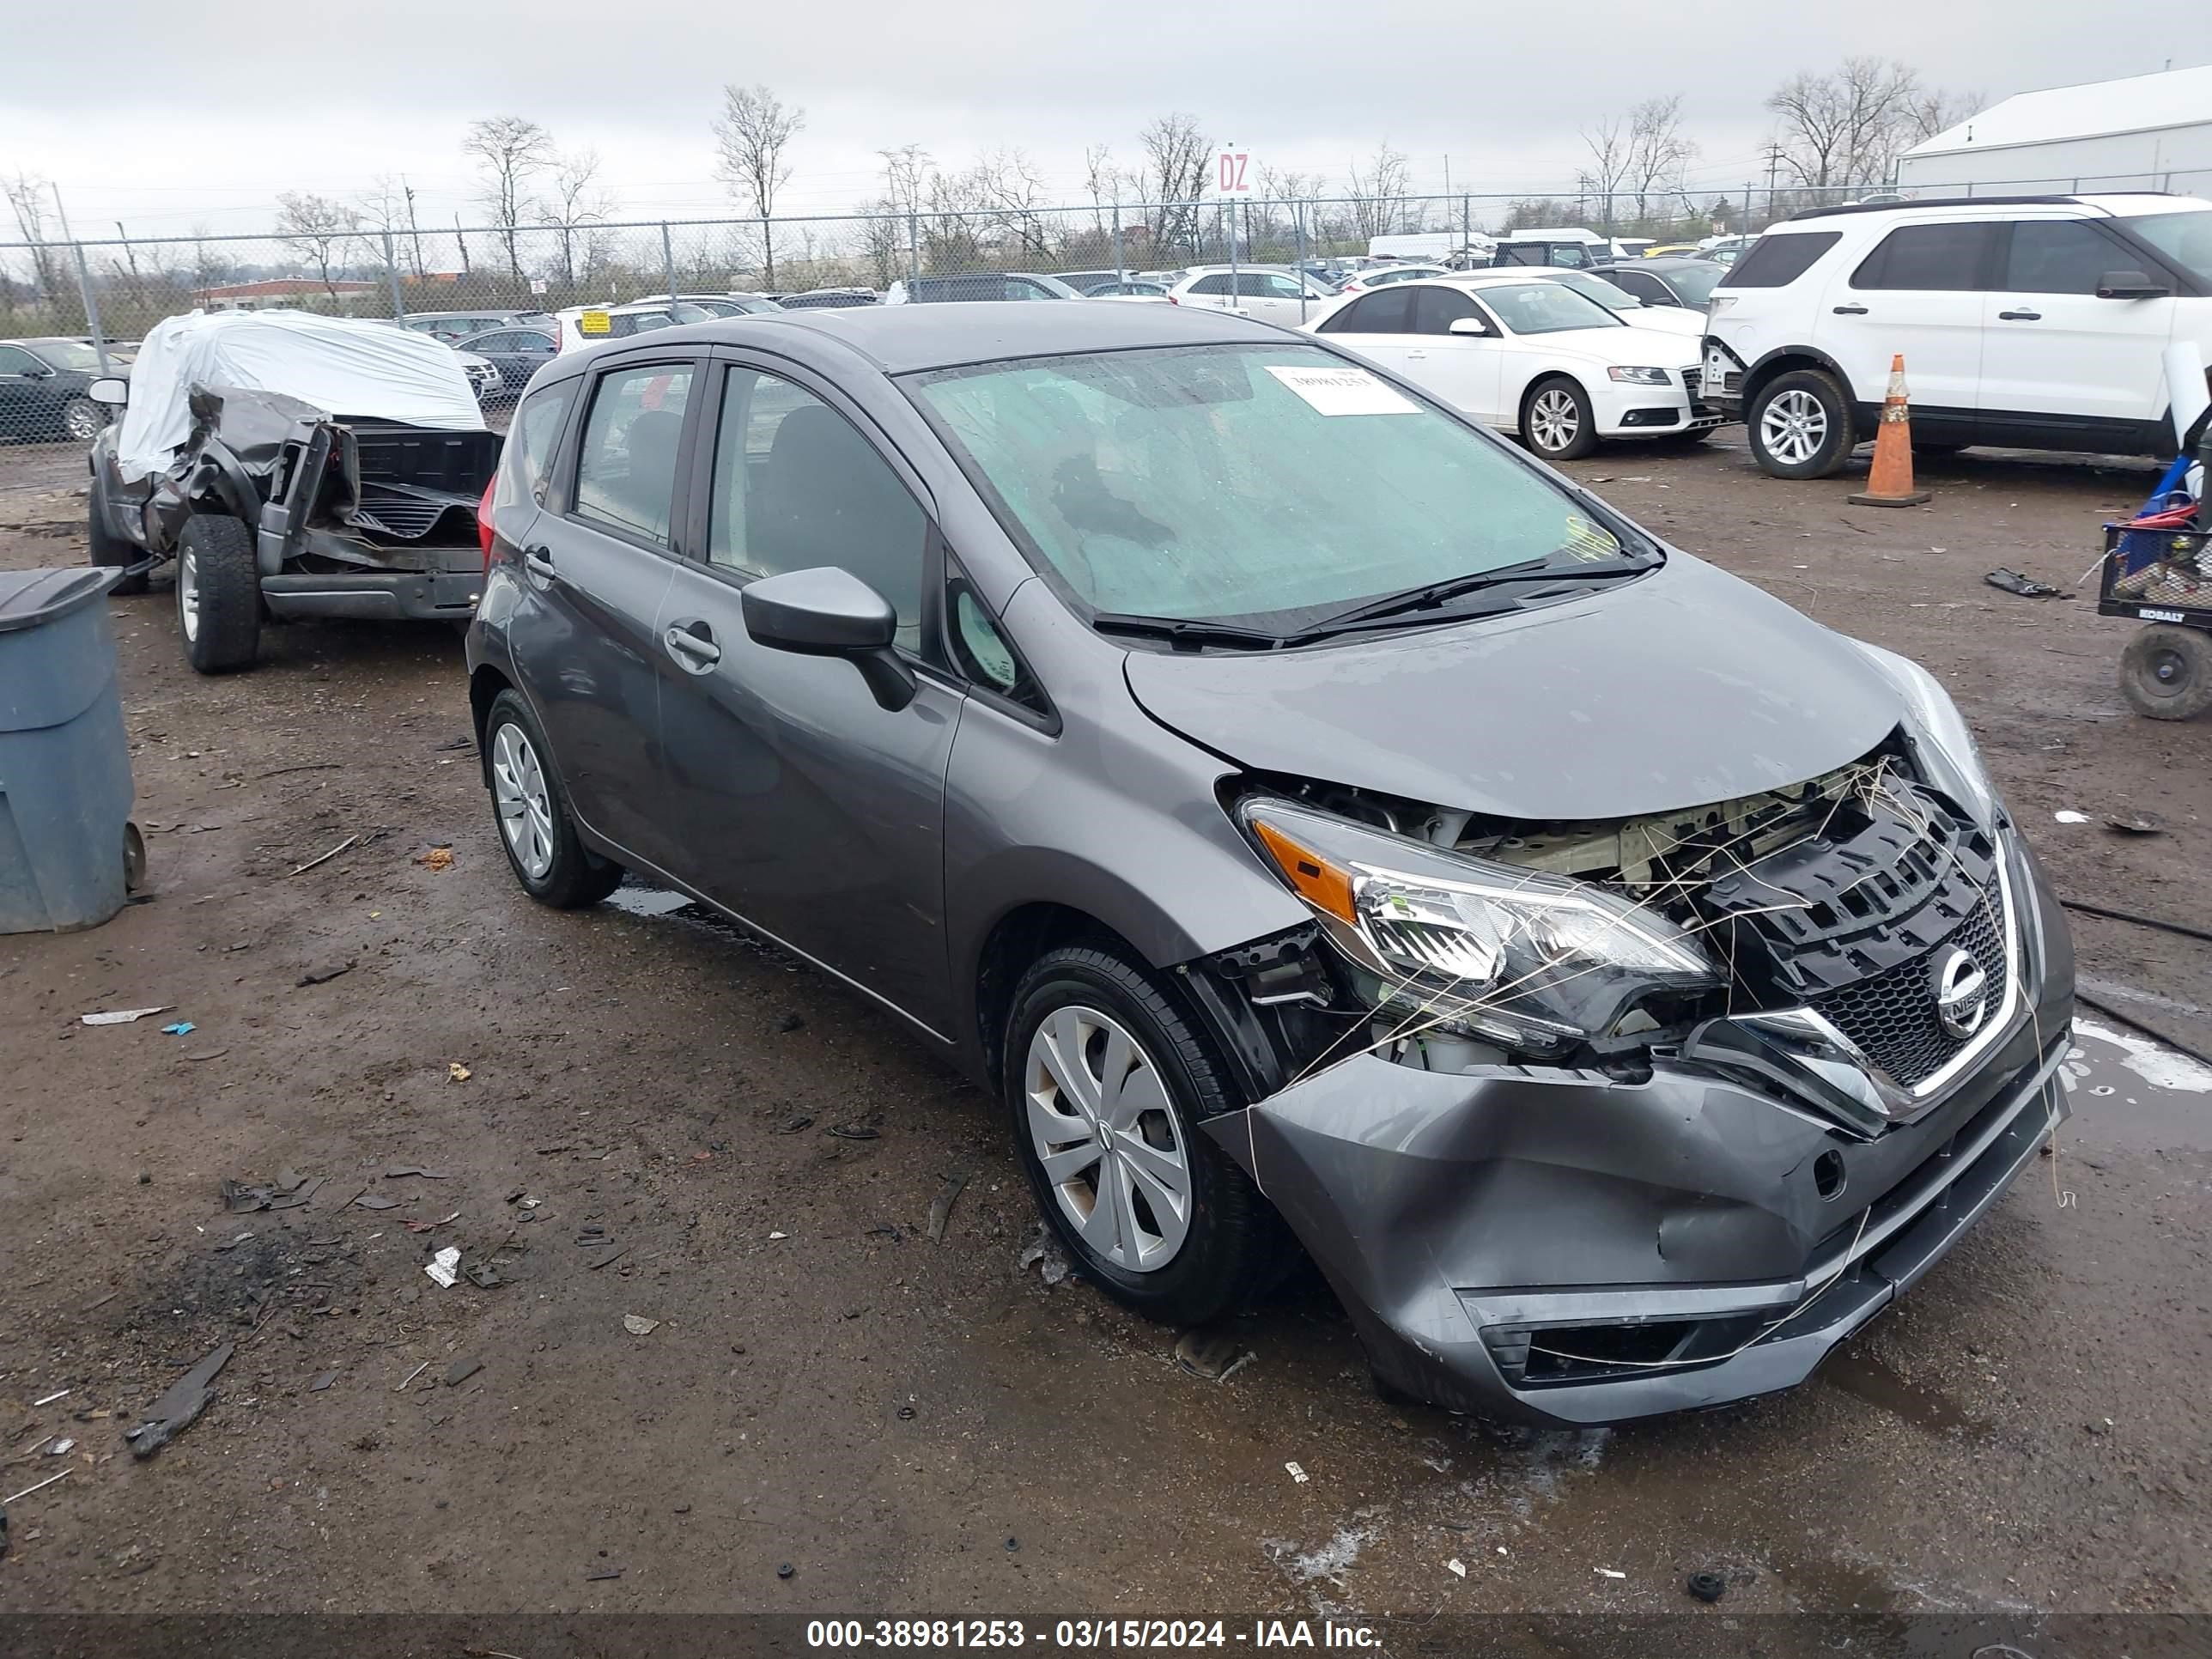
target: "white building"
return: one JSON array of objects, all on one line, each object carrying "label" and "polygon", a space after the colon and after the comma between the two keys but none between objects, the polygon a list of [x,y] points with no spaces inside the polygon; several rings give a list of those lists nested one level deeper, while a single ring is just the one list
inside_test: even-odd
[{"label": "white building", "polygon": [[1920,194],[1960,186],[1973,193],[2106,192],[2144,189],[2212,196],[2212,65],[2016,94],[1913,148],[1898,163],[1898,187]]}]

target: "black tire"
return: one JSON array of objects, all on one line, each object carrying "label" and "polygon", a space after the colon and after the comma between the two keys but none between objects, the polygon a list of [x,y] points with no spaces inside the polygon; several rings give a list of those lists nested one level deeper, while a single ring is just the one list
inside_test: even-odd
[{"label": "black tire", "polygon": [[59,418],[61,434],[64,441],[90,444],[110,422],[110,417],[106,409],[87,397],[70,399],[64,407]]},{"label": "black tire", "polygon": [[2170,625],[2153,625],[2141,629],[2124,649],[2118,680],[2125,699],[2138,714],[2154,720],[2181,720],[2194,718],[2212,708],[2212,638],[2195,629]]},{"label": "black tire", "polygon": [[252,534],[243,521],[228,514],[195,514],[186,520],[179,544],[176,587],[179,633],[190,665],[203,674],[219,674],[251,667],[258,656],[262,605]]},{"label": "black tire", "polygon": [[[1567,375],[1547,375],[1532,386],[1523,398],[1519,429],[1524,445],[1544,459],[1554,463],[1582,459],[1595,452],[1599,442],[1594,412],[1588,394],[1579,384]],[[1564,393],[1571,405],[1571,431],[1562,431],[1561,437],[1553,437],[1553,428],[1540,416],[1539,404],[1548,401],[1553,393]]]},{"label": "black tire", "polygon": [[[1746,424],[1753,458],[1763,471],[1778,478],[1800,480],[1828,477],[1841,467],[1858,441],[1850,399],[1834,377],[1823,370],[1803,369],[1782,374],[1761,386],[1746,411]],[[1802,456],[1777,454],[1771,447],[1765,421],[1771,406],[1783,402],[1783,411],[1801,412],[1811,419],[1810,410],[1801,400],[1808,397],[1818,406],[1818,441]],[[1778,442],[1782,434],[1771,434]]]},{"label": "black tire", "polygon": [[[107,514],[107,499],[103,474],[95,467],[88,491],[88,562],[95,567],[126,567],[144,562],[145,553],[112,531]],[[143,570],[118,580],[109,591],[118,595],[143,593],[148,586],[148,574]]]},{"label": "black tire", "polygon": [[[1237,1107],[1223,1068],[1189,1018],[1150,975],[1107,948],[1076,945],[1053,950],[1031,966],[1016,988],[1008,1029],[1001,1088],[1019,1155],[1042,1213],[1078,1267],[1113,1298],[1149,1318],[1176,1325],[1201,1324],[1238,1309],[1264,1289],[1285,1254],[1279,1223],[1244,1174],[1198,1127],[1200,1121]],[[1117,1263],[1092,1247],[1045,1172],[1030,1121],[1032,1042],[1051,1016],[1078,1008],[1105,1014],[1122,1027],[1164,1086],[1166,1126],[1154,1121],[1120,1133],[1139,1133],[1158,1152],[1171,1129],[1171,1147],[1180,1147],[1189,1181],[1188,1218],[1179,1247],[1162,1265],[1141,1271]],[[1141,1184],[1131,1188],[1157,1232],[1161,1222]],[[1086,1173],[1096,1194],[1096,1169],[1074,1175],[1070,1191],[1080,1188]],[[1090,1065],[1109,1040],[1100,1034],[1085,1063]]]},{"label": "black tire", "polygon": [[[493,799],[498,837],[517,881],[532,898],[553,908],[568,909],[589,907],[605,899],[622,882],[623,867],[595,856],[584,847],[551,749],[528,705],[517,691],[508,688],[497,694],[488,710],[481,738],[488,787]],[[550,860],[535,874],[509,831],[509,818],[501,807],[501,780],[495,769],[508,767],[509,750],[502,741],[502,728],[512,728],[521,748],[538,768],[542,781]],[[517,778],[518,787],[526,786],[526,779]]]}]

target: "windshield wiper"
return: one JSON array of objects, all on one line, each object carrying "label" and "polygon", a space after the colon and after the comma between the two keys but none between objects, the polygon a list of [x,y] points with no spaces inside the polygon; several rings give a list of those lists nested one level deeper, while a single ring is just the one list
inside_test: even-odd
[{"label": "windshield wiper", "polygon": [[1165,640],[1176,647],[1200,648],[1214,646],[1253,649],[1277,649],[1287,641],[1283,634],[1201,620],[1181,619],[1135,614],[1102,612],[1092,617],[1091,626],[1099,632]]},{"label": "windshield wiper", "polygon": [[1472,593],[1526,582],[1571,583],[1613,580],[1642,574],[1652,565],[1559,567],[1539,560],[1449,579],[1366,602],[1327,617],[1300,631],[1300,637],[1335,631],[1409,613],[1440,608],[1453,599]]}]

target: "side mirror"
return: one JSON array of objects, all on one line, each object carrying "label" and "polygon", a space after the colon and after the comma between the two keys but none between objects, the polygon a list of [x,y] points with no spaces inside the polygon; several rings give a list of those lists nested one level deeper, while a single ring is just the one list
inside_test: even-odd
[{"label": "side mirror", "polygon": [[2155,280],[2142,270],[2129,269],[2107,271],[2100,276],[2096,291],[2098,298],[2130,300],[2171,296],[2173,291],[2170,284]]},{"label": "side mirror", "polygon": [[1462,318],[1452,320],[1448,326],[1449,335],[1470,337],[1491,337],[1492,331],[1482,320],[1474,318]]},{"label": "side mirror", "polygon": [[94,402],[120,407],[127,404],[127,382],[118,378],[104,378],[91,381],[87,395]]},{"label": "side mirror", "polygon": [[895,712],[909,705],[917,692],[916,678],[892,648],[898,619],[891,605],[866,583],[841,568],[822,567],[761,578],[741,590],[741,610],[747,632],[759,646],[800,654],[841,657],[853,661],[880,706]]}]

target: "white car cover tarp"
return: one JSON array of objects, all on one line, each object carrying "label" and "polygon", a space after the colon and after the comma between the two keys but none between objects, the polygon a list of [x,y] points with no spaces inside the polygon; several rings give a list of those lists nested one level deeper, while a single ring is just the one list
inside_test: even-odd
[{"label": "white car cover tarp", "polygon": [[188,401],[192,385],[278,392],[331,413],[447,430],[482,430],[485,423],[458,353],[434,338],[395,326],[291,311],[193,313],[162,321],[148,332],[131,368],[127,405],[118,434],[117,459],[126,483],[166,469],[189,439],[192,422]]}]

